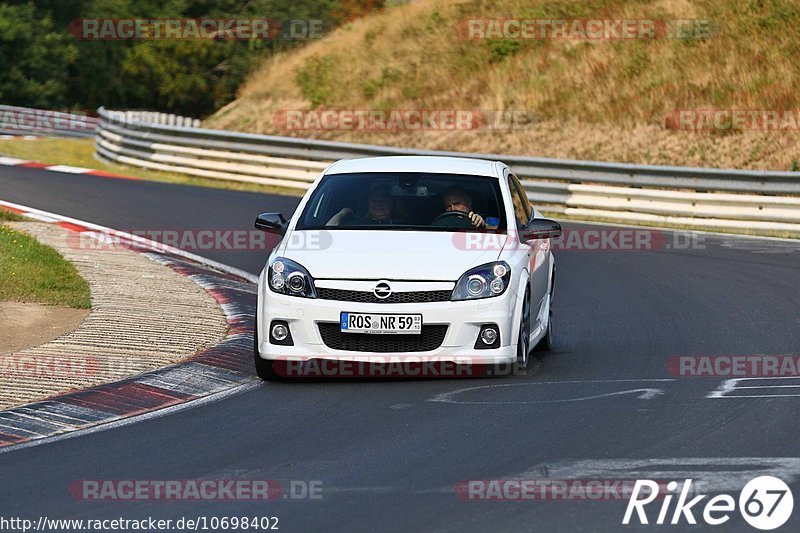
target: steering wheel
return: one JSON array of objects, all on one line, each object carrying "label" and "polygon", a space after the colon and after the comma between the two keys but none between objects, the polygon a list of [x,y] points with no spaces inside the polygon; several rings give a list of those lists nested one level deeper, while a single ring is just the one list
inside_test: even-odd
[{"label": "steering wheel", "polygon": [[468,213],[461,211],[447,211],[437,216],[430,224],[431,226],[442,227],[467,228],[472,228],[474,227],[469,217]]}]

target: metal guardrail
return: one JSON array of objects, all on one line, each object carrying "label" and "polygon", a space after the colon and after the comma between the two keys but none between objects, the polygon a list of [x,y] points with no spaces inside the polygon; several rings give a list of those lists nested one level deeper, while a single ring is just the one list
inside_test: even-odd
[{"label": "metal guardrail", "polygon": [[201,123],[199,119],[172,114],[159,112],[143,111],[113,111],[107,110],[106,112],[109,118],[120,123],[132,123],[137,122],[155,124],[192,127],[196,128],[200,127]]},{"label": "metal guardrail", "polygon": [[40,136],[93,137],[99,122],[98,118],[76,113],[69,113],[4,105],[0,105],[0,134],[16,136]]},{"label": "metal guardrail", "polygon": [[135,166],[199,176],[305,189],[330,162],[344,158],[395,155],[431,155],[479,158],[504,161],[522,179],[531,201],[543,210],[587,217],[668,224],[800,233],[800,172],[735,170],[626,164],[501,155],[435,151],[252,134],[199,128],[194,121],[187,125],[157,124],[146,121],[148,114],[134,116],[99,108],[100,119],[96,142],[96,154],[103,159]]}]

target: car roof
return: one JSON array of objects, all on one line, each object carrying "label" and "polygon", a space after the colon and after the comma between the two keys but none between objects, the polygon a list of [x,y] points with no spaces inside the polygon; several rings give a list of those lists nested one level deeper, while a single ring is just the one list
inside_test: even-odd
[{"label": "car roof", "polygon": [[437,156],[388,156],[380,157],[349,159],[340,160],[329,167],[325,173],[326,175],[335,174],[370,172],[415,172],[438,173],[473,175],[497,177],[496,166],[498,162],[481,159]]}]

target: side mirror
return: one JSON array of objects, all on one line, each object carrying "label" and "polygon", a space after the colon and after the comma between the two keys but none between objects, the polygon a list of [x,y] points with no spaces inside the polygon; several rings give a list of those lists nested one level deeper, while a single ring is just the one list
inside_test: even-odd
[{"label": "side mirror", "polygon": [[282,213],[262,213],[255,219],[255,228],[264,231],[284,235],[288,225]]},{"label": "side mirror", "polygon": [[532,218],[523,229],[523,237],[525,241],[537,239],[542,239],[558,237],[562,235],[562,229],[559,223],[550,219],[540,218]]}]

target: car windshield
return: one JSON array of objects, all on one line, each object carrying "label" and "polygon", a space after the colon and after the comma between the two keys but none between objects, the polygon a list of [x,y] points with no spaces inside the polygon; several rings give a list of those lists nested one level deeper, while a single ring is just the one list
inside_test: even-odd
[{"label": "car windshield", "polygon": [[322,229],[368,229],[434,231],[457,231],[506,230],[505,210],[498,180],[492,177],[450,174],[404,173],[350,173],[327,175],[321,182],[308,201],[296,226],[297,230]]}]

